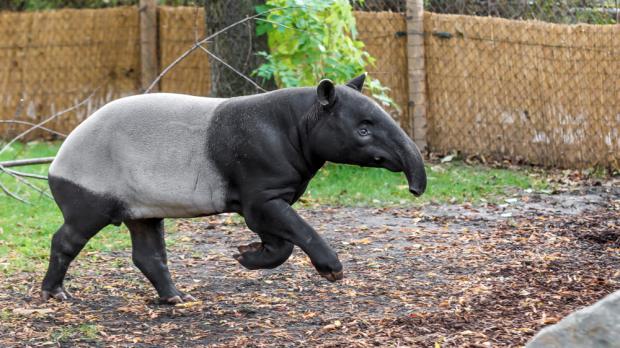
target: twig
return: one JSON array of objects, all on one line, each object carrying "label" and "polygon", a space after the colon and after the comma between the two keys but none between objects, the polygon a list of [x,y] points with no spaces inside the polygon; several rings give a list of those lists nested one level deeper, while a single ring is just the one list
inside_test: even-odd
[{"label": "twig", "polygon": [[283,7],[275,8],[265,11],[259,13],[245,18],[238,21],[212,34],[197,42],[190,48],[178,57],[163,70],[148,87],[144,92],[145,94],[150,92],[154,87],[161,79],[165,75],[174,67],[180,62],[197,49],[203,44],[215,37],[227,31],[236,26],[261,16],[268,13],[281,10],[293,8],[303,8],[306,6],[292,6],[288,7]]},{"label": "twig", "polygon": [[13,198],[21,202],[26,204],[30,204],[30,202],[24,199],[13,193],[4,186],[0,180],[0,190],[1,190],[6,194],[12,198]]},{"label": "twig", "polygon": [[261,21],[271,23],[285,28],[299,31],[303,32],[307,32],[308,31],[298,28],[296,28],[285,25],[284,24],[269,20],[261,18],[257,18],[254,20]]},{"label": "twig", "polygon": [[6,168],[10,167],[23,166],[41,164],[51,163],[54,159],[54,157],[44,157],[40,158],[37,158],[23,159],[0,162],[0,166]]},{"label": "twig", "polygon": [[[9,169],[5,168],[3,168],[4,172],[10,173],[18,176],[23,177],[38,179],[43,180],[48,180],[48,177],[46,176],[30,173],[22,172]],[[0,167],[2,167],[1,164]]]},{"label": "twig", "polygon": [[17,175],[7,171],[4,167],[0,166],[0,172],[6,173],[7,174],[13,177],[19,182],[38,192],[51,199],[53,199],[53,197],[44,190],[31,183]]},{"label": "twig", "polygon": [[[253,19],[260,20],[291,29],[303,31],[303,30],[287,26],[283,24],[265,19],[259,17],[271,12],[293,8],[302,8],[306,6],[292,6],[290,7],[282,7],[270,9],[242,19],[212,34],[197,42],[190,48],[177,58],[162,71],[148,87],[144,92],[145,94],[150,92],[153,88],[170,70],[194,51],[199,48],[216,60],[249,82],[260,91],[268,92],[250,78],[228,64],[204,47],[202,45],[217,36],[241,24]],[[49,194],[21,177],[25,177],[46,180],[45,176],[30,173],[26,173],[7,169],[9,167],[48,163],[52,162],[55,157],[48,157],[44,158],[37,158],[0,162],[0,172],[13,176],[16,180],[41,193],[51,198]],[[5,120],[0,122],[5,123],[13,123],[31,125],[32,127],[16,136],[0,149],[0,154],[7,150],[11,145],[36,129],[41,129],[66,138],[66,135],[43,126],[43,125],[64,114],[74,110],[86,103],[102,87],[99,86],[86,98],[80,102],[68,108],[50,116],[41,122],[36,124],[25,121],[11,120]],[[0,182],[0,187],[7,195],[27,204],[28,202],[10,191]],[[195,36],[198,34],[195,26]]]},{"label": "twig", "polygon": [[[36,126],[36,124],[31,122],[18,120],[0,120],[0,123],[10,123],[28,125],[32,126]],[[63,137],[67,137],[67,135],[51,129],[41,126],[38,127],[38,128],[56,135]]]},{"label": "twig", "polygon": [[243,78],[249,82],[258,89],[262,91],[263,92],[267,92],[267,90],[266,90],[259,85],[254,81],[233,67],[211,52],[203,46],[199,44],[199,48],[201,49],[210,56]]},{"label": "twig", "polygon": [[253,45],[252,38],[253,40],[252,30],[253,32],[253,26],[246,22],[246,26],[248,30],[248,50],[246,55],[246,59],[242,67],[244,71],[246,71],[250,63],[250,58],[252,57]]},{"label": "twig", "polygon": [[74,110],[81,106],[90,100],[94,95],[103,85],[103,84],[98,87],[86,98],[80,102],[68,108],[61,111],[50,116],[44,120],[25,131],[21,133],[15,137],[10,141],[0,150],[0,154],[7,150],[13,143],[22,138],[26,135],[35,130],[39,128],[43,125],[60,116],[64,114]]}]

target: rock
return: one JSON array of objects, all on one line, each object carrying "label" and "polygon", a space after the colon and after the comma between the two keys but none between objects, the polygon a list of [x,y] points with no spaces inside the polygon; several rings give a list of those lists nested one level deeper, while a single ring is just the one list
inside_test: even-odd
[{"label": "rock", "polygon": [[610,347],[620,347],[620,291],[616,291],[593,305],[574,312],[560,321],[559,323],[544,328],[527,344],[526,348],[546,348],[595,347],[605,348]]}]

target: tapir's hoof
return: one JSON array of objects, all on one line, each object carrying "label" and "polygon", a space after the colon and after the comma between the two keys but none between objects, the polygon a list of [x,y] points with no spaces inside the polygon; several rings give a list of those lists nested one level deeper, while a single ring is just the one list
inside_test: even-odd
[{"label": "tapir's hoof", "polygon": [[170,305],[174,305],[178,304],[183,303],[183,301],[181,297],[177,295],[178,296],[167,297],[158,299],[160,304]]},{"label": "tapir's hoof", "polygon": [[67,300],[72,297],[72,295],[62,287],[57,288],[51,291],[43,290],[42,290],[41,294],[41,298],[43,301],[47,301],[51,298],[61,301]]},{"label": "tapir's hoof", "polygon": [[233,258],[237,261],[244,267],[247,269],[252,270],[260,269],[260,267],[256,267],[253,263],[249,262],[247,255],[246,254],[246,258],[241,254],[233,254]]},{"label": "tapir's hoof", "polygon": [[290,256],[293,250],[293,244],[284,244],[278,247],[272,245],[259,242],[254,242],[244,246],[238,246],[239,254],[234,254],[233,256],[241,265],[250,270],[267,269],[272,269],[284,263]]},{"label": "tapir's hoof", "polygon": [[257,252],[263,249],[263,243],[259,242],[254,242],[244,246],[238,246],[237,249],[238,249],[240,253],[253,252]]},{"label": "tapir's hoof", "polygon": [[342,280],[344,277],[343,271],[338,271],[340,272],[319,273],[320,275],[331,282],[334,282],[338,280]]},{"label": "tapir's hoof", "polygon": [[263,243],[259,242],[254,242],[247,245],[239,246],[237,248],[241,254],[234,254],[233,258],[238,261],[241,265],[250,270],[254,270],[262,268],[261,265],[257,265],[255,254],[252,253],[257,253],[262,252],[264,248]]},{"label": "tapir's hoof", "polygon": [[198,300],[190,294],[183,294],[182,297],[183,302],[194,302]]},{"label": "tapir's hoof", "polygon": [[169,305],[174,305],[186,302],[192,302],[196,301],[196,297],[195,299],[192,295],[186,294],[180,294],[182,295],[178,295],[170,297],[160,298],[159,301],[160,304]]}]

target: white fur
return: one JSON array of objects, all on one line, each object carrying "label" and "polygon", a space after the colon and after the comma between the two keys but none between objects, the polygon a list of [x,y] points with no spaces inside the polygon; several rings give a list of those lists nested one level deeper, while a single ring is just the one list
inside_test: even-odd
[{"label": "white fur", "polygon": [[207,148],[208,144],[207,131],[215,109],[224,99],[196,97],[183,95],[161,93],[132,96],[113,101],[96,112],[74,130],[63,144],[49,170],[50,175],[67,179],[89,190],[119,199],[126,205],[132,218],[167,217],[191,217],[221,212],[224,208],[225,182],[208,157]]}]

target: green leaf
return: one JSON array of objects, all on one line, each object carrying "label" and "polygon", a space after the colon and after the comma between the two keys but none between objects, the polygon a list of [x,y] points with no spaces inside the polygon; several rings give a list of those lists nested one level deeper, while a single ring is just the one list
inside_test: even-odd
[{"label": "green leaf", "polygon": [[[358,75],[374,64],[375,59],[364,50],[364,43],[356,39],[357,31],[351,3],[347,0],[315,0],[311,2],[304,0],[267,0],[265,5],[256,7],[257,11],[265,11],[276,8],[283,8],[266,14],[264,18],[279,25],[259,21],[256,29],[257,35],[267,34],[270,53],[261,52],[267,61],[255,71],[255,75],[263,77],[274,77],[279,87],[296,87],[314,85],[322,78],[327,77],[341,84]],[[389,89],[383,87],[377,79],[370,79],[368,89],[373,97],[381,104],[397,108],[398,107],[388,94]]]}]

